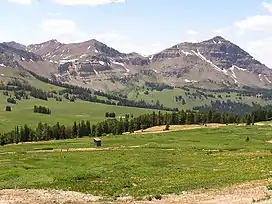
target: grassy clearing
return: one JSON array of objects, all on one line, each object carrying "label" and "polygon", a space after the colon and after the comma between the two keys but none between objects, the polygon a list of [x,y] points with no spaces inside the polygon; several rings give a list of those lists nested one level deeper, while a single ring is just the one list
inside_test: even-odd
[{"label": "grassy clearing", "polygon": [[[11,145],[0,147],[0,189],[13,188],[52,188],[85,192],[96,195],[102,195],[109,198],[116,198],[123,195],[132,195],[139,199],[149,195],[157,195],[175,193],[179,193],[183,191],[202,188],[216,188],[247,181],[268,178],[272,176],[271,157],[272,146],[265,143],[265,141],[272,139],[272,128],[267,126],[243,127],[232,126],[213,129],[209,128],[159,134],[110,136],[103,138],[103,147],[115,147],[120,149],[109,151],[58,152],[38,153],[26,153],[31,150],[44,149],[87,148],[92,147],[92,140],[88,138],[60,141],[41,142],[29,144]],[[250,138],[249,142],[245,141],[246,137]],[[8,152],[15,152],[15,154],[8,154]]]},{"label": "grassy clearing", "polygon": [[[94,123],[105,120],[105,112],[115,112],[117,117],[122,116],[125,114],[133,114],[136,116],[149,112],[153,111],[153,110],[134,108],[129,107],[113,106],[102,104],[81,101],[77,101],[73,103],[67,100],[63,100],[62,102],[58,102],[52,99],[45,101],[31,98],[30,100],[24,100],[18,101],[18,104],[12,106],[12,112],[6,112],[5,107],[7,104],[6,98],[0,91],[0,107],[2,107],[0,110],[0,132],[4,132],[8,131],[12,129],[17,125],[22,125],[27,124],[31,126],[36,126],[38,122],[42,122],[50,124],[55,124],[58,122],[61,124],[72,125],[74,121],[89,120]],[[47,107],[51,109],[52,113],[51,115],[45,115],[32,112],[34,105]]]}]

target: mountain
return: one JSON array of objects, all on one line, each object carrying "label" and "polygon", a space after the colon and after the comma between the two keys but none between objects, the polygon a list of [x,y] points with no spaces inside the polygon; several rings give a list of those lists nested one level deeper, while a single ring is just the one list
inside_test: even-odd
[{"label": "mountain", "polygon": [[106,91],[118,91],[132,87],[144,85],[146,81],[160,84],[164,83],[173,86],[179,86],[190,85],[200,87],[214,87],[218,88],[229,87],[240,87],[244,85],[253,87],[272,88],[272,70],[260,62],[253,58],[250,54],[231,42],[219,36],[217,36],[211,39],[196,43],[187,42],[178,44],[155,54],[145,57],[137,53],[122,53],[94,39],[79,43],[65,44],[61,43],[56,40],[51,40],[43,43],[26,46],[13,42],[0,44],[0,63],[14,68],[19,66],[43,76],[57,80],[62,82],[96,89]]},{"label": "mountain", "polygon": [[18,43],[14,41],[10,41],[12,42],[4,42],[3,44],[7,45],[8,46],[13,48],[22,50],[26,50],[27,47],[25,45]]}]

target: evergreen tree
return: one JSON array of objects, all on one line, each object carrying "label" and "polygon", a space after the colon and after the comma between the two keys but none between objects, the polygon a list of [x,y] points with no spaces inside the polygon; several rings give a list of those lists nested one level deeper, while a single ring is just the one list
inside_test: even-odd
[{"label": "evergreen tree", "polygon": [[86,131],[85,136],[89,136],[91,132],[91,128],[90,121],[86,121]]},{"label": "evergreen tree", "polygon": [[76,137],[78,136],[78,127],[76,122],[74,122],[72,129],[73,136]]},{"label": "evergreen tree", "polygon": [[5,110],[9,112],[11,112],[11,106],[6,106]]}]

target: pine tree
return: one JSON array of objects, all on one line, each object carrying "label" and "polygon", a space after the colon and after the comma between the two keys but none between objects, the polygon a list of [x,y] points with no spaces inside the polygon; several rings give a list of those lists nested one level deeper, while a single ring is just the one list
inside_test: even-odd
[{"label": "pine tree", "polygon": [[209,110],[208,114],[207,115],[207,123],[210,123],[212,120],[212,114],[213,116],[212,111],[213,110]]},{"label": "pine tree", "polygon": [[11,106],[6,106],[6,109],[4,109],[8,112],[11,112]]},{"label": "pine tree", "polygon": [[75,121],[72,128],[72,132],[74,137],[77,137],[78,135],[78,127],[76,121]]},{"label": "pine tree", "polygon": [[129,131],[129,116],[127,113],[125,116],[124,126],[124,130],[122,131],[127,132]]},{"label": "pine tree", "polygon": [[155,111],[153,111],[152,116],[152,126],[156,126],[156,115]]},{"label": "pine tree", "polygon": [[134,120],[130,120],[129,125],[129,132],[132,133],[134,132]]},{"label": "pine tree", "polygon": [[91,128],[90,121],[86,121],[86,131],[85,136],[89,136],[91,132]]}]

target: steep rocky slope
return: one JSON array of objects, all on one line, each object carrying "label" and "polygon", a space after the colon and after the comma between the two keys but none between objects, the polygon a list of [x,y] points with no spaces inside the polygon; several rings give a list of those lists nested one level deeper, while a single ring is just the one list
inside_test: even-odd
[{"label": "steep rocky slope", "polygon": [[24,46],[14,42],[4,43],[0,44],[0,64],[11,67],[16,67],[20,66],[44,76],[56,79],[63,82],[107,91],[112,90],[121,90],[126,88],[144,84],[145,82],[164,83],[173,86],[180,86],[189,85],[211,87],[237,87],[245,85],[250,86],[268,88],[272,88],[272,70],[267,67],[255,59],[248,53],[238,46],[219,36],[213,38],[199,43],[181,43],[164,50],[148,57],[142,56],[136,53],[122,53],[94,39],[80,43],[66,44],[61,43],[56,40],[51,40],[40,44]]}]

